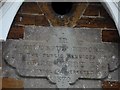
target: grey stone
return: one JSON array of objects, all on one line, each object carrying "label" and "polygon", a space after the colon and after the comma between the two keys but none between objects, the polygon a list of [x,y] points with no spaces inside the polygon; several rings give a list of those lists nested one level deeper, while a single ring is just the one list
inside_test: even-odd
[{"label": "grey stone", "polygon": [[120,74],[119,71],[120,73],[120,68],[118,68],[118,69],[112,72],[110,72],[108,78],[105,79],[105,81],[117,81],[115,82],[119,81]]},{"label": "grey stone", "polygon": [[110,49],[110,45],[108,45],[101,43],[90,43],[84,42],[80,43],[75,42],[75,44],[61,44],[57,42],[59,41],[47,42],[39,41],[17,40],[8,40],[4,46],[6,46],[5,50],[3,54],[4,57],[7,62],[12,66],[16,68],[18,73],[22,76],[29,77],[47,77],[51,82],[56,83],[58,87],[69,87],[69,83],[75,83],[78,78],[98,79],[102,79],[107,77],[109,73],[108,66],[110,58],[112,55],[117,57],[117,56],[107,50],[107,48]]},{"label": "grey stone", "polygon": [[40,88],[40,90],[43,88],[52,88],[52,90],[57,90],[54,88],[57,88],[55,84],[50,83],[47,79],[43,78],[22,78],[22,79],[24,82],[24,88],[28,88],[26,89],[30,88],[34,88],[32,87],[36,88]]},{"label": "grey stone", "polygon": [[[30,85],[37,87],[43,83],[39,83],[43,78],[47,78],[52,85],[48,87],[54,87],[55,84],[58,88],[67,88],[71,87],[72,89],[72,85],[78,82],[80,82],[79,84],[74,87],[82,87],[86,86],[90,87],[90,80],[92,83],[91,88],[96,86],[97,85],[101,86],[100,81],[106,78],[111,74],[109,73],[117,69],[119,65],[119,45],[115,43],[102,43],[100,34],[101,30],[97,29],[99,30],[93,29],[94,30],[86,29],[76,29],[65,27],[54,27],[56,28],[50,27],[26,27],[25,33],[24,40],[8,40],[4,43],[3,52],[3,57],[6,62],[11,66],[16,69],[16,73],[23,78],[25,79],[23,79],[27,84],[30,80],[31,81]],[[34,82],[38,82],[36,86]],[[29,84],[24,86],[29,87]],[[46,83],[45,79],[43,82]],[[84,80],[79,80],[81,79],[86,79]],[[35,79],[35,78],[39,78],[40,79]],[[95,82],[93,81],[98,80]]]},{"label": "grey stone", "polygon": [[88,28],[77,28],[61,27],[46,27],[38,26],[40,27],[36,26],[38,27],[34,26],[26,26],[24,35],[24,39],[29,40],[45,41],[55,40],[53,39],[58,38],[60,38],[58,39],[62,42],[64,42],[67,40],[65,39],[70,39],[74,40],[74,39],[78,41],[76,42],[101,42],[101,30],[99,29],[93,29],[92,27],[92,30]]},{"label": "grey stone", "polygon": [[[96,89],[97,90],[102,87],[101,80],[79,80],[79,81],[75,83],[75,84],[70,86],[70,88],[83,88],[82,90],[87,88],[88,89],[93,88],[90,90],[93,90],[95,87]],[[70,90],[71,90],[72,89],[70,89]]]}]

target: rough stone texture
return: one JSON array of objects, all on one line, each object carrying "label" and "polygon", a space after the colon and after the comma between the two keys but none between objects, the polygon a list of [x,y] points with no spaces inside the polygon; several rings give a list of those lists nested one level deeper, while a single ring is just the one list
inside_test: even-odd
[{"label": "rough stone texture", "polygon": [[[33,78],[22,78],[22,79],[24,82],[24,88],[34,88],[32,87],[36,88],[40,88],[40,89],[44,88],[50,90],[50,88],[53,88],[51,90],[56,90],[57,86],[56,88],[56,85],[48,81],[48,79],[44,78],[37,78],[39,79]],[[29,83],[29,84],[28,85],[28,83]]]},{"label": "rough stone texture", "polygon": [[120,81],[120,68],[118,68],[118,69],[112,72],[110,72],[108,78],[107,77],[106,81]]},{"label": "rough stone texture", "polygon": [[[78,80],[80,81],[76,82],[77,83],[70,87],[72,88],[76,88],[77,89],[78,88],[87,89],[94,90],[92,89],[97,89],[97,90],[101,89],[102,85],[101,86],[101,81],[99,80]],[[70,88],[70,90],[71,90],[71,89]]]},{"label": "rough stone texture", "polygon": [[86,8],[87,7],[87,3],[85,3],[81,2],[83,3],[78,3],[76,6],[76,4],[72,7],[75,7],[75,9],[73,9],[71,15],[67,14],[69,15],[64,15],[62,16],[58,15],[52,10],[51,5],[50,3],[43,3],[41,6],[41,8],[43,12],[46,16],[47,18],[50,22],[52,26],[68,26],[73,27],[77,24],[76,23],[79,19]]},{"label": "rough stone texture", "polygon": [[[24,88],[34,88],[32,87],[37,88],[38,88],[38,86],[42,88],[48,88],[48,90],[51,88],[53,89],[51,90],[56,90],[56,85],[54,84],[49,83],[48,80],[44,79],[25,79],[24,81],[25,85],[24,83]],[[80,80],[73,85],[69,86],[69,90],[73,90],[73,88],[76,89],[74,88],[78,89],[83,88],[83,89],[88,88],[93,88],[91,90],[94,88],[98,88],[96,89],[101,88],[101,81],[97,80],[99,81],[91,80]],[[42,83],[43,82],[45,83]]]},{"label": "rough stone texture", "polygon": [[[24,35],[24,39],[29,40],[33,40],[42,41],[40,40],[44,41],[42,40],[46,41],[50,39],[52,34],[52,36],[55,34],[59,36],[59,34],[62,34],[63,32],[63,36],[64,36],[65,33],[65,37],[60,36],[62,37],[61,38],[61,39],[66,37],[69,38],[74,38],[76,36],[78,39],[77,38],[78,42],[101,42],[101,31],[100,29],[96,29],[92,28],[93,29],[87,28],[88,29],[82,28],[76,28],[72,29],[74,28],[62,27],[53,27],[55,28],[51,27],[45,27],[37,26],[39,27],[31,26],[26,27],[28,26],[26,26]],[[68,33],[68,37],[67,35]],[[57,37],[56,35],[55,37]]]},{"label": "rough stone texture", "polygon": [[[12,66],[17,68],[19,74],[25,76],[43,76],[46,75],[47,72],[45,71],[41,71],[39,69],[45,69],[48,71],[52,71],[53,70],[49,70],[52,66],[53,65],[62,64],[65,62],[69,64],[65,67],[67,68],[68,65],[68,71],[70,67],[71,68],[70,71],[73,67],[73,70],[76,66],[76,70],[82,69],[80,67],[84,66],[83,70],[85,70],[92,71],[90,75],[87,76],[86,72],[78,72],[79,75],[80,73],[80,78],[105,78],[104,73],[106,73],[107,75],[106,68],[108,68],[107,63],[109,62],[107,62],[109,58],[107,57],[111,57],[111,54],[112,53],[107,52],[107,50],[106,51],[102,51],[106,49],[105,45],[103,45],[99,43],[93,43],[95,44],[89,43],[84,43],[80,44],[70,45],[71,44],[69,40],[68,42],[70,43],[63,45],[55,41],[53,42],[46,42],[48,43],[41,41],[43,42],[27,41],[24,40],[20,41],[21,40],[15,41],[16,40],[6,42],[7,47],[5,47],[5,51],[4,51],[3,55],[5,55],[5,59]],[[99,69],[100,70],[102,75],[102,69],[103,71],[103,77],[95,75],[99,73]],[[95,64],[93,63],[97,64],[96,66],[92,68],[91,64]],[[98,73],[97,72],[95,67],[98,67]],[[60,46],[64,48],[57,48],[57,46]],[[82,65],[77,65],[77,63],[79,63]],[[63,61],[60,62],[59,59]],[[105,63],[105,66],[102,66],[102,64],[104,65]],[[66,60],[69,59],[70,59],[70,61]],[[33,72],[30,70],[33,69]],[[76,65],[74,68],[74,64]],[[42,74],[41,72],[43,72],[43,75]],[[97,51],[94,50],[98,49],[97,50]],[[100,59],[101,61],[101,62],[99,61]],[[102,63],[103,61],[104,63],[104,64]],[[116,65],[115,65],[116,67],[118,66]],[[75,49],[72,48],[77,48]],[[112,54],[113,55],[114,55],[114,53]],[[65,54],[64,56],[62,55]],[[80,55],[79,57],[77,56]],[[86,60],[85,62],[83,61]],[[113,63],[112,65],[114,66]],[[59,55],[60,53],[60,57]],[[105,57],[106,55],[106,59]],[[91,70],[90,68],[91,66]],[[39,74],[39,70],[40,72]],[[65,46],[67,47],[64,47]],[[88,49],[85,49],[86,48]],[[58,50],[59,49],[61,50]],[[106,54],[107,53],[107,56]],[[74,60],[76,61],[73,61]],[[90,61],[91,60],[93,61]],[[90,66],[89,64],[90,63]],[[51,72],[48,72],[49,73]]]},{"label": "rough stone texture", "polygon": [[[117,42],[115,41],[119,38],[116,37],[118,33],[116,35],[114,34],[115,37],[111,37],[111,34],[109,32],[111,30],[116,30],[116,27],[113,21],[108,14],[101,4],[102,3],[92,2],[84,4],[87,6],[81,5],[83,6],[77,6],[82,4],[78,3],[77,3],[73,6],[77,8],[76,9],[74,13],[74,15],[64,16],[64,20],[63,17],[59,16],[59,17],[54,13],[52,13],[52,9],[50,8],[50,4],[46,5],[47,6],[43,7],[47,9],[42,10],[41,6],[45,3],[39,2],[32,3],[34,2],[31,3],[25,3],[23,4],[18,12],[16,17],[15,18],[12,26],[16,26],[19,28],[11,28],[8,37],[10,39],[19,39],[23,38],[24,30],[23,30],[24,28],[23,26],[30,25],[50,26],[48,25],[53,26],[51,25],[60,26],[69,26],[81,28],[82,27],[87,28],[91,27],[95,28],[99,28],[103,30],[108,30],[108,32],[101,33],[101,40],[107,42],[105,41],[113,42]],[[113,88],[114,86],[114,84],[106,82],[105,81],[104,85],[107,84],[105,85],[110,84],[107,87]],[[52,16],[54,20],[52,20],[53,21],[57,20],[55,21],[57,22],[51,22],[48,17]],[[9,72],[9,68],[6,68],[6,70],[10,73],[9,74],[11,73],[10,77],[11,76],[15,76],[11,74],[14,73],[11,71]],[[84,9],[83,13],[79,16],[80,11],[82,11]],[[40,17],[39,21],[35,18],[38,17]],[[120,85],[119,83],[116,83],[116,85]],[[19,29],[22,25],[23,28]],[[45,18],[45,20],[41,19],[41,18]],[[49,11],[48,12],[45,10],[48,10],[49,8]],[[113,85],[113,87],[110,86]],[[22,17],[23,14],[23,19]],[[111,38],[106,38],[109,37]],[[85,14],[84,12],[85,10]],[[46,13],[50,13],[48,14]],[[114,78],[113,80],[115,80]],[[33,81],[32,79],[31,81]],[[28,81],[27,83],[29,83]],[[42,86],[44,86],[43,84]],[[30,18],[31,17],[33,18]],[[69,18],[71,19],[68,19]],[[68,23],[69,22],[71,23]],[[105,35],[102,35],[103,34]],[[8,74],[7,75],[8,77]]]},{"label": "rough stone texture", "polygon": [[[82,31],[83,29],[76,29],[65,27],[54,27],[56,28],[48,27],[36,27],[30,26],[32,27],[26,27],[24,37],[25,40],[8,40],[5,42],[3,50],[4,50],[3,56],[5,61],[11,66],[15,68],[16,68],[17,73],[19,76],[26,77],[42,77],[47,77],[50,82],[55,83],[58,88],[79,87],[87,87],[85,86],[92,87],[99,87],[101,86],[99,81],[96,81],[96,85],[94,84],[95,82],[91,80],[94,86],[90,85],[89,81],[81,81],[82,85],[79,85],[80,83],[76,86],[69,85],[75,83],[79,80],[76,79],[83,79],[81,78],[92,79],[102,79],[107,78],[108,75],[109,77],[109,71],[112,71],[118,68],[119,63],[118,61],[119,57],[118,52],[118,44],[103,43],[100,41],[100,30],[95,30],[85,29]],[[36,79],[35,79],[34,82],[38,82],[42,80]],[[23,79],[24,81],[28,83],[29,79]],[[35,85],[32,81],[31,84],[36,87],[40,87]],[[40,83],[36,85],[40,85],[43,83]],[[94,39],[95,36],[98,39]],[[29,86],[24,86],[26,87],[30,86],[28,85]],[[14,74],[13,77],[15,77]],[[83,36],[85,35],[86,37]]]}]

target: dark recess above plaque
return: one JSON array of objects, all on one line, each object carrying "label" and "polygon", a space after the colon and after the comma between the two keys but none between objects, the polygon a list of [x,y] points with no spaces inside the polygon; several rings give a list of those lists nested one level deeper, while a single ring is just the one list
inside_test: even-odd
[{"label": "dark recess above plaque", "polygon": [[51,4],[52,8],[54,11],[56,13],[60,15],[64,15],[70,13],[71,9],[72,11],[73,3],[71,2],[52,2]]}]

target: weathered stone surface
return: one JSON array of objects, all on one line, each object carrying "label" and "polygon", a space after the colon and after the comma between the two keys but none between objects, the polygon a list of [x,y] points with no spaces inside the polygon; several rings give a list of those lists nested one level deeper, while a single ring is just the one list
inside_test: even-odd
[{"label": "weathered stone surface", "polygon": [[117,68],[119,69],[112,71],[114,72],[110,72],[108,78],[105,79],[105,81],[120,81],[120,68]]},{"label": "weathered stone surface", "polygon": [[[64,44],[68,43],[65,41],[69,41],[67,42],[72,45],[74,42],[72,41],[78,42],[76,43],[89,42],[94,42],[92,43],[96,44],[96,42],[103,43],[103,42],[101,40],[101,30],[99,29],[93,29],[92,27],[92,30],[88,28],[89,29],[81,28],[76,28],[72,29],[74,28],[62,27],[43,27],[39,26],[39,27],[30,26],[27,27],[25,29],[24,39],[29,40],[33,40],[46,42],[46,40],[49,44],[50,43],[54,41],[59,41],[60,39],[60,43],[64,43]],[[118,62],[118,58],[120,59],[119,55],[117,54],[120,54],[120,48],[118,44],[117,43],[104,43],[105,44],[106,44],[106,49],[104,49],[109,51],[107,52],[112,52],[111,57],[110,55],[110,59],[111,59],[109,64],[110,70],[114,70],[118,65],[115,64],[119,64]]]},{"label": "weathered stone surface", "polygon": [[[45,41],[49,41],[50,43],[50,40],[53,40],[57,38],[58,39],[59,37],[59,41],[61,38],[61,41],[65,41],[66,39],[71,40],[69,39],[76,40],[78,41],[76,42],[101,42],[101,30],[99,29],[91,29],[93,30],[89,29],[81,28],[77,28],[61,27],[53,27],[55,28],[51,27],[45,27],[37,26],[39,27],[31,26],[26,26],[25,29],[24,39],[29,40]],[[51,38],[53,39],[50,39]]]},{"label": "weathered stone surface", "polygon": [[73,5],[73,9],[70,11],[71,12],[63,15],[60,15],[54,12],[53,8],[51,7],[51,3],[48,2],[47,4],[46,2],[42,4],[40,3],[38,3],[39,6],[45,15],[45,16],[49,21],[52,26],[65,26],[72,27],[76,26],[76,23],[82,15],[88,4],[89,3],[85,3],[83,2],[77,3]]},{"label": "weathered stone surface", "polygon": [[[36,27],[26,27],[26,30],[24,40],[8,40],[5,42],[3,50],[4,50],[3,56],[7,63],[16,68],[16,70],[20,76],[27,77],[47,77],[51,82],[56,84],[58,88],[67,88],[71,86],[69,85],[74,83],[79,79],[98,79],[100,80],[109,76],[109,71],[112,71],[118,68],[119,62],[118,63],[119,58],[118,51],[118,44],[104,43],[100,42],[100,36],[99,31],[94,32],[94,30],[90,32],[89,31],[89,30],[84,29],[82,33],[82,30],[63,27],[50,28]],[[96,37],[98,39],[93,39]],[[33,29],[35,30],[30,30]]]},{"label": "weathered stone surface", "polygon": [[[71,88],[73,88],[68,90],[72,90],[74,88],[78,89],[77,88],[79,89],[82,88],[83,89],[87,89],[93,90],[93,89],[98,90],[102,90],[100,88],[102,87],[101,80],[78,80],[80,81],[76,82],[77,83],[69,87]],[[90,88],[91,88],[91,89],[90,89]]]},{"label": "weathered stone surface", "polygon": [[[45,90],[52,90],[56,90],[56,85],[52,83],[50,83],[47,79],[43,78],[33,78],[35,79],[29,78],[22,78],[22,79],[24,82],[24,88],[41,88],[39,89],[45,88]],[[50,88],[51,88],[52,89],[50,89]]]}]

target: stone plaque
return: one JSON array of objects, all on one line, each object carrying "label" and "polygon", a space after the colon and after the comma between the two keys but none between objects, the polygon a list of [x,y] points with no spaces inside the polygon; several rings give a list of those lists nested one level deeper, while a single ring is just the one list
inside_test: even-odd
[{"label": "stone plaque", "polygon": [[[68,88],[69,86],[77,81],[77,79],[100,79],[98,80],[103,79],[107,77],[109,73],[109,71],[113,70],[117,68],[119,64],[118,61],[118,44],[114,44],[114,45],[107,43],[103,43],[99,42],[91,36],[91,38],[87,36],[82,36],[85,38],[80,37],[81,33],[79,33],[79,30],[74,31],[76,30],[69,28],[63,28],[58,27],[60,28],[43,28],[46,29],[42,32],[38,31],[35,31],[40,33],[38,33],[32,37],[32,35],[24,34],[26,35],[24,39],[25,40],[8,40],[4,45],[4,51],[3,56],[7,63],[16,68],[16,70],[20,76],[27,77],[47,77],[51,82],[56,84],[58,88]],[[88,40],[92,40],[89,43]],[[55,32],[51,33],[49,33],[53,31]],[[37,26],[38,30],[40,29]],[[62,30],[65,29],[64,31]],[[95,36],[98,37],[100,36]]]},{"label": "stone plaque", "polygon": [[63,44],[63,39],[65,43],[66,39],[71,39],[75,40],[74,39],[78,41],[76,42],[101,42],[101,30],[99,29],[94,29],[90,30],[92,29],[78,28],[76,28],[72,29],[74,28],[62,27],[53,27],[55,28],[51,27],[44,27],[40,26],[36,27],[30,26],[26,26],[25,30],[24,39],[29,40],[45,41],[48,41],[56,39],[56,38],[60,40],[60,38]]}]

